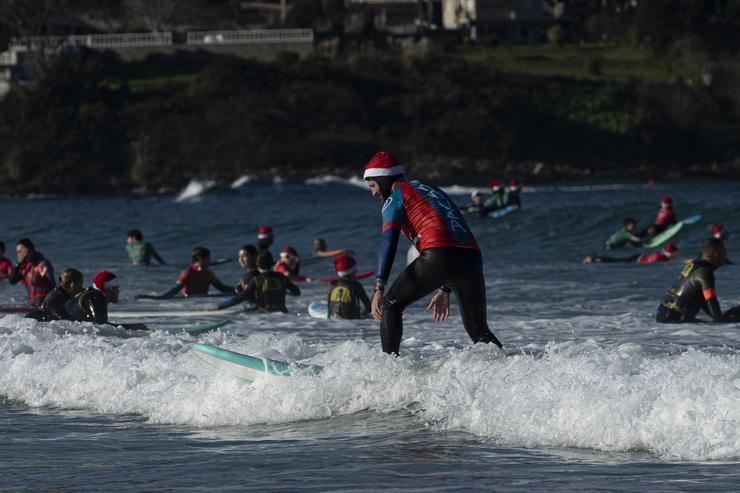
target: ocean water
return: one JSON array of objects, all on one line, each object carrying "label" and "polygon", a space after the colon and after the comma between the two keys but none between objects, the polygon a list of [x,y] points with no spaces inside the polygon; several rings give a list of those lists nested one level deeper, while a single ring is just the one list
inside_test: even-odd
[{"label": "ocean water", "polygon": [[[662,195],[672,195],[679,218],[702,213],[704,221],[686,228],[677,239],[680,259],[695,257],[711,223],[718,222],[740,229],[740,188],[735,184],[703,183],[644,187],[638,185],[538,186],[525,188],[523,210],[498,220],[469,220],[484,254],[489,321],[506,349],[470,344],[454,304],[449,321],[434,323],[421,300],[407,311],[401,359],[381,353],[377,321],[327,321],[308,318],[307,305],[326,298],[326,284],[304,284],[302,297],[288,299],[289,314],[237,314],[230,326],[202,336],[173,335],[159,329],[218,320],[222,317],[154,317],[124,320],[147,322],[152,332],[129,332],[116,327],[60,322],[43,324],[14,315],[0,315],[0,491],[280,490],[285,491],[511,491],[740,491],[740,325],[661,326],[654,322],[655,308],[680,271],[680,260],[658,265],[583,265],[583,256],[600,252],[601,243],[630,214],[642,224],[652,220]],[[1,236],[11,250],[17,238],[29,236],[59,271],[72,266],[82,269],[87,281],[100,269],[112,270],[121,277],[121,301],[112,311],[203,310],[218,299],[134,301],[134,294],[167,290],[187,264],[192,246],[207,245],[215,258],[234,258],[239,245],[254,241],[258,225],[269,224],[276,230],[275,252],[289,244],[307,253],[314,238],[324,237],[332,248],[353,248],[361,271],[374,268],[381,207],[358,182],[319,177],[304,184],[241,182],[234,187],[195,183],[178,195],[126,198],[0,200]],[[189,349],[197,341],[247,353],[323,365],[322,374],[244,383],[204,363]],[[140,228],[169,264],[147,268],[127,266],[124,245],[128,229]],[[717,289],[723,309],[740,304],[740,266],[726,266],[717,272]],[[0,285],[0,305],[20,304],[25,297],[19,286]],[[237,283],[240,269],[234,261],[212,268],[224,282]],[[330,259],[304,265],[306,275],[332,275]],[[728,240],[729,258],[740,259],[740,234]],[[468,202],[469,187],[449,187],[461,204]],[[400,272],[408,243],[402,240],[393,274]]]}]

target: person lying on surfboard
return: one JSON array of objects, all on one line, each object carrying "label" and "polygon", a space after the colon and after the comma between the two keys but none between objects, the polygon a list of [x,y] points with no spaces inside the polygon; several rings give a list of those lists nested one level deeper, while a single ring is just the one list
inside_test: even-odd
[{"label": "person lying on surfboard", "polygon": [[346,254],[353,254],[352,250],[348,249],[340,249],[328,250],[327,244],[325,240],[321,238],[319,238],[313,241],[312,256],[321,257],[335,257],[339,255]]},{"label": "person lying on surfboard", "polygon": [[740,323],[740,306],[732,308],[723,314],[718,301],[715,289],[714,271],[725,264],[727,259],[725,247],[722,241],[716,238],[709,238],[704,241],[699,259],[684,267],[675,285],[669,289],[657,310],[656,321],[660,323],[670,323],[699,322],[696,316],[700,310],[706,312],[715,323]]},{"label": "person lying on surfboard", "polygon": [[334,258],[334,265],[338,279],[331,282],[328,291],[328,319],[358,319],[371,312],[370,301],[362,285],[356,278],[356,260],[348,254],[343,254]]},{"label": "person lying on surfboard", "polygon": [[76,320],[68,313],[66,305],[78,294],[84,290],[84,282],[82,273],[78,270],[74,268],[69,268],[64,270],[59,278],[57,286],[49,292],[42,303],[39,309],[28,313],[25,318],[30,318],[39,321],[65,320],[72,321]]},{"label": "person lying on surfboard", "polygon": [[161,295],[148,296],[140,296],[155,299],[165,299],[174,297],[178,292],[182,291],[185,297],[194,296],[204,296],[208,294],[209,286],[213,286],[222,293],[233,293],[234,289],[221,282],[218,278],[210,269],[210,250],[204,247],[195,247],[192,252],[192,264],[182,272],[174,287]]},{"label": "person lying on surfboard", "polygon": [[[382,201],[382,235],[379,248],[377,274],[371,306],[373,317],[380,321],[381,341],[384,352],[398,355],[403,331],[402,313],[410,304],[435,291],[428,307],[436,321],[444,321],[449,315],[449,292],[454,291],[460,308],[464,327],[474,343],[493,343],[501,348],[501,343],[490,330],[487,323],[485,288],[480,249],[460,210],[443,191],[417,180],[406,181],[402,167],[388,152],[382,151],[375,154],[365,166],[364,177],[373,195]],[[401,232],[414,243],[420,254],[396,279],[386,293],[386,284],[391,271]]]},{"label": "person lying on surfboard", "polygon": [[5,257],[5,246],[4,242],[0,241],[0,281],[8,279],[11,276],[13,267],[12,263],[9,259]]},{"label": "person lying on surfboard", "polygon": [[637,254],[627,257],[590,256],[585,257],[582,262],[586,264],[595,263],[631,263],[648,264],[658,262],[663,262],[672,260],[676,258],[678,254],[678,248],[672,243],[666,243],[662,249],[649,254]]}]

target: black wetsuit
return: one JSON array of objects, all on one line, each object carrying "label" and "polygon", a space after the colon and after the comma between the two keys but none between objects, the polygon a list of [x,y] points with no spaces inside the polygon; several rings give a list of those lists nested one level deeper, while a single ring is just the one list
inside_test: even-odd
[{"label": "black wetsuit", "polygon": [[364,307],[364,312],[368,314],[371,310],[370,301],[362,285],[357,280],[351,279],[343,278],[331,282],[328,294],[329,319],[360,319],[362,315],[361,303]]},{"label": "black wetsuit", "polygon": [[41,305],[40,309],[27,314],[25,318],[31,318],[39,321],[66,320],[74,320],[72,316],[67,312],[66,305],[73,298],[60,286],[56,286],[45,298]]},{"label": "black wetsuit", "polygon": [[381,339],[384,352],[398,354],[403,331],[402,316],[404,309],[408,306],[441,286],[446,285],[454,292],[459,305],[465,329],[474,343],[493,343],[500,347],[501,343],[489,329],[487,323],[485,289],[485,285],[482,269],[482,258],[479,250],[451,247],[425,249],[416,260],[407,266],[387,291],[384,298],[384,311],[381,323]]},{"label": "black wetsuit", "polygon": [[259,239],[256,246],[258,253],[259,254],[265,252],[269,252],[270,247],[272,243],[272,241],[268,239]]},{"label": "black wetsuit", "polygon": [[285,301],[286,294],[290,294],[296,296],[300,295],[300,289],[296,286],[284,275],[271,271],[257,273],[252,279],[247,289],[243,292],[245,297],[253,297],[258,308],[264,311],[271,312],[288,312]]},{"label": "black wetsuit", "polygon": [[722,321],[722,313],[715,292],[714,265],[704,260],[697,260],[684,268],[676,284],[667,293],[658,309],[656,320],[661,323],[697,322],[696,316],[700,310],[704,310],[716,323]]},{"label": "black wetsuit", "polygon": [[82,322],[92,322],[100,324],[108,324],[107,301],[104,294],[94,288],[88,288],[77,295],[66,304],[66,310],[74,320]]}]

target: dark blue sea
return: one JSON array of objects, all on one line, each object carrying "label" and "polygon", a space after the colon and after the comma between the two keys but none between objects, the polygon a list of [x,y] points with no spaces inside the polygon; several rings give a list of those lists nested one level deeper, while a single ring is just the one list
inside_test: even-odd
[{"label": "dark blue sea", "polygon": [[[210,247],[214,258],[234,259],[241,244],[254,242],[258,225],[269,224],[276,232],[275,251],[290,244],[307,257],[314,238],[323,237],[331,248],[353,248],[361,271],[373,269],[380,230],[380,205],[358,180],[345,181],[326,177],[299,184],[242,182],[239,187],[196,182],[180,195],[115,198],[58,198],[0,199],[0,237],[12,252],[17,239],[29,236],[59,271],[71,266],[82,270],[88,283],[96,271],[108,269],[120,276],[121,302],[110,310],[123,316],[118,322],[147,322],[150,332],[67,322],[40,323],[14,315],[0,315],[0,491],[548,491],[739,491],[740,479],[740,325],[659,325],[653,320],[661,297],[677,278],[684,259],[695,257],[711,223],[722,223],[739,232],[728,240],[729,257],[740,263],[740,187],[735,183],[665,184],[652,188],[631,184],[524,186],[524,209],[497,220],[469,219],[483,251],[489,320],[506,349],[470,345],[455,304],[448,322],[433,323],[423,300],[407,311],[400,359],[381,353],[377,321],[323,321],[308,317],[308,304],[326,299],[325,283],[303,284],[301,297],[288,299],[289,314],[220,314],[216,316],[157,316],[157,312],[204,310],[218,298],[134,301],[135,294],[161,292],[173,285],[195,245]],[[678,219],[700,213],[704,219],[678,234],[679,259],[661,264],[581,264],[583,256],[602,252],[601,243],[630,215],[643,225],[653,220],[662,195],[672,195]],[[324,367],[321,374],[267,379],[248,384],[202,362],[190,348],[195,341]],[[169,263],[148,268],[128,266],[125,250],[126,232],[138,227]],[[740,265],[717,270],[717,292],[723,309],[740,304]],[[175,335],[161,329],[221,320],[228,316],[234,323],[202,336]],[[23,303],[22,288],[0,283],[0,306]],[[212,268],[225,283],[236,284],[241,272],[234,260]],[[302,273],[316,277],[332,275],[331,259],[304,264]],[[471,188],[452,186],[447,188],[460,203],[468,203]],[[402,240],[392,276],[403,267],[408,242]],[[133,311],[149,312],[145,317],[130,317]]]}]

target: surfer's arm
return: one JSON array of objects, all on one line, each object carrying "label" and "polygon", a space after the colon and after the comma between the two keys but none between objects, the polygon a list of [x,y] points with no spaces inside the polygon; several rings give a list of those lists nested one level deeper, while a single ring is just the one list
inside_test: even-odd
[{"label": "surfer's arm", "polygon": [[82,302],[86,305],[87,311],[91,317],[91,321],[98,324],[107,324],[108,322],[107,303],[103,294],[99,292],[100,296],[89,296]]},{"label": "surfer's arm", "polygon": [[233,293],[233,288],[224,284],[213,272],[209,271],[210,275],[210,280],[211,284],[218,290],[223,293],[229,294]]},{"label": "surfer's arm", "polygon": [[21,272],[20,265],[20,263],[13,268],[12,267],[10,275],[8,278],[9,284],[15,284],[22,280],[24,276]]},{"label": "surfer's arm", "polygon": [[704,303],[702,309],[711,317],[714,322],[719,322],[722,318],[722,313],[716,294],[714,287],[714,274],[707,269],[700,269],[695,275],[695,279],[699,284],[702,290],[702,294],[704,299]]},{"label": "surfer's arm", "polygon": [[293,283],[289,278],[286,278],[286,285],[287,293],[290,294],[294,296],[299,296],[301,293],[300,288]]},{"label": "surfer's arm", "polygon": [[254,290],[251,291],[247,288],[239,292],[235,295],[221,302],[217,305],[218,309],[223,309],[248,301],[255,301],[253,296]]},{"label": "surfer's arm", "polygon": [[165,264],[165,262],[162,258],[158,253],[151,243],[147,243],[146,247],[149,251],[149,254],[160,264]]},{"label": "surfer's arm", "polygon": [[158,299],[167,299],[175,297],[182,289],[184,285],[178,282],[178,283],[169,290],[164,293],[160,295],[156,295],[156,298],[154,297],[152,298]]}]

